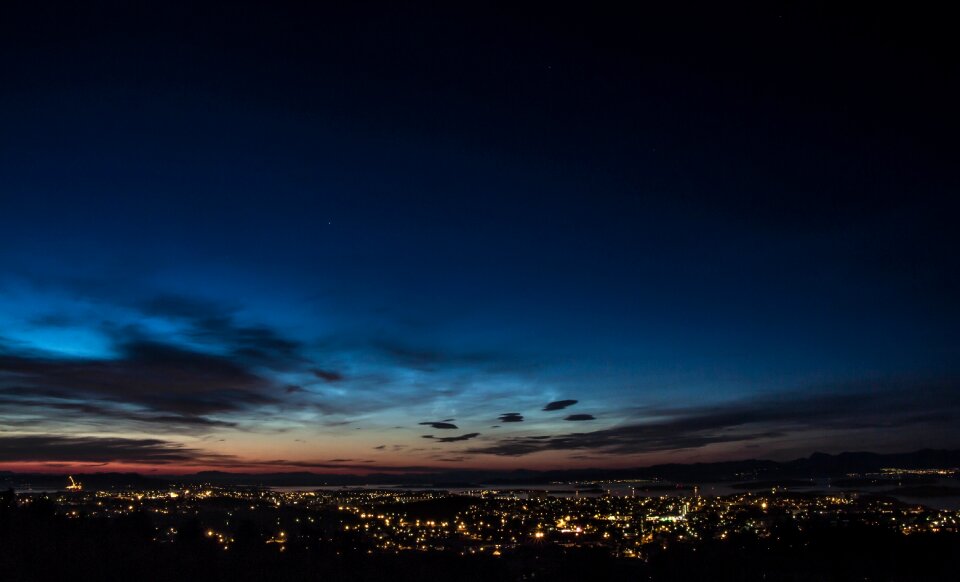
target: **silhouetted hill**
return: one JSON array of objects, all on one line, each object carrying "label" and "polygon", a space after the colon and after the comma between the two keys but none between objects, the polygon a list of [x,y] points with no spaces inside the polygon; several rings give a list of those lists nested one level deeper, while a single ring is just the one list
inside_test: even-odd
[{"label": "silhouetted hill", "polygon": [[805,459],[799,459],[782,464],[784,471],[817,476],[832,476],[850,473],[875,472],[890,467],[921,469],[951,467],[960,467],[960,451],[923,449],[912,453],[882,454],[866,452],[846,452],[835,455],[816,453]]}]

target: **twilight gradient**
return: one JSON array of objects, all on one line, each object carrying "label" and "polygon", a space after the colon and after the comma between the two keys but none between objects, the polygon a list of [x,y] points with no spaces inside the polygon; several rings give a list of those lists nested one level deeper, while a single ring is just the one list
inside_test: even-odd
[{"label": "twilight gradient", "polygon": [[[692,17],[657,12],[638,24],[598,13],[549,15],[438,13],[289,6],[265,15],[257,4],[235,3],[228,12],[191,5],[155,15],[114,6],[66,7],[39,20],[23,17],[0,41],[5,86],[0,101],[0,470],[120,470],[172,473],[202,470],[365,472],[479,468],[617,467],[658,462],[770,457],[859,449],[886,451],[958,445],[958,237],[955,227],[952,110],[957,92],[920,46],[902,52],[884,35],[868,31],[853,44],[844,31],[799,10],[785,20],[759,9],[744,19],[705,13]],[[899,59],[859,60],[864,42],[879,56],[896,53]],[[811,21],[829,42],[809,48]]]}]

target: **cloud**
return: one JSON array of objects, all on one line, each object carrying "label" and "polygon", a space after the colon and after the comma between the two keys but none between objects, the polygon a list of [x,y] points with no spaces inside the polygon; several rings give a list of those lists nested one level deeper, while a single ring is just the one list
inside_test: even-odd
[{"label": "cloud", "polygon": [[542,410],[545,411],[552,411],[561,410],[578,403],[578,400],[560,400],[548,403]]},{"label": "cloud", "polygon": [[140,311],[146,315],[200,321],[214,319],[231,319],[237,308],[220,303],[199,298],[176,294],[161,294],[144,301],[138,305]]},{"label": "cloud", "polygon": [[424,436],[421,438],[432,439],[438,442],[444,443],[459,442],[469,440],[480,436],[480,433],[468,433],[453,437],[435,437],[432,435],[422,435]]},{"label": "cloud", "polygon": [[307,359],[301,354],[301,343],[283,337],[273,330],[263,326],[238,326],[233,321],[213,321],[195,322],[197,325],[191,333],[194,338],[226,349],[233,358],[251,365],[255,365],[277,370],[291,370],[308,363]]},{"label": "cloud", "polygon": [[190,326],[186,334],[193,340],[209,344],[227,352],[231,358],[253,365],[279,370],[291,369],[309,363],[302,353],[302,346],[300,342],[284,337],[269,327],[256,325],[243,325],[236,322],[235,308],[207,300],[179,295],[160,295],[137,306],[144,315],[180,320]]},{"label": "cloud", "polygon": [[564,418],[565,421],[586,421],[595,420],[595,416],[588,414],[572,414]]},{"label": "cloud", "polygon": [[46,435],[0,436],[0,462],[72,462],[105,463],[114,462],[156,464],[178,464],[229,460],[230,456],[214,455],[176,443],[155,439],[135,439]]},{"label": "cloud", "polygon": [[399,365],[426,372],[434,372],[442,368],[457,368],[482,369],[493,372],[515,371],[529,368],[535,364],[519,355],[492,351],[460,351],[410,345],[401,341],[379,339],[369,344],[373,349]]},{"label": "cloud", "polygon": [[431,426],[432,428],[439,429],[458,429],[458,426],[449,422],[443,421],[438,422],[420,422],[419,425]]},{"label": "cloud", "polygon": [[470,449],[466,452],[510,456],[519,456],[545,451],[589,451],[608,454],[628,454],[697,448],[719,443],[737,442],[746,443],[804,431],[819,434],[826,430],[887,429],[888,439],[904,439],[907,446],[916,435],[911,430],[919,432],[934,426],[959,438],[960,402],[956,382],[942,383],[896,383],[879,386],[838,386],[829,391],[793,394],[698,407],[653,409],[642,410],[642,416],[650,419],[601,430],[557,435],[506,437],[489,446]]},{"label": "cloud", "polygon": [[[509,360],[509,355],[412,347],[401,342],[373,342],[367,339],[306,343],[278,329],[251,322],[238,304],[179,294],[158,294],[143,300],[145,289],[135,286],[118,291],[104,280],[80,290],[70,287],[70,293],[84,299],[83,312],[75,305],[30,322],[31,326],[85,326],[96,339],[97,356],[76,357],[31,349],[28,343],[0,339],[0,397],[22,400],[16,406],[25,414],[34,414],[48,427],[60,422],[90,427],[152,431],[196,433],[220,429],[261,430],[265,423],[309,426],[325,417],[350,417],[442,397],[455,397],[472,388],[472,381],[457,377],[429,385],[417,374],[412,385],[407,371],[399,372],[398,367],[450,366],[466,375],[479,367],[487,371]],[[318,365],[310,357],[322,345],[326,353],[359,352],[373,358],[373,366],[347,375],[335,365]],[[438,430],[457,430],[451,419],[428,425]],[[297,413],[283,416],[275,413],[297,407]],[[20,416],[0,419],[8,424],[23,420]]]},{"label": "cloud", "polygon": [[327,382],[333,383],[342,381],[344,379],[344,375],[342,373],[330,370],[318,369],[313,369],[312,372],[316,377]]},{"label": "cloud", "polygon": [[[208,418],[203,416],[184,414],[158,414],[134,411],[109,402],[97,401],[84,402],[60,400],[55,398],[32,399],[28,397],[0,396],[0,404],[8,414],[40,414],[47,418],[54,414],[59,423],[68,419],[77,424],[90,423],[95,424],[105,419],[113,419],[131,423],[149,424],[152,430],[159,430],[165,432],[187,432],[204,431],[214,428],[236,428],[238,423]],[[11,419],[0,417],[0,425],[6,424]]]},{"label": "cloud", "polygon": [[0,347],[0,396],[8,406],[36,413],[51,412],[44,419],[62,421],[67,414],[86,423],[150,423],[158,427],[165,425],[167,430],[178,427],[191,430],[233,427],[238,425],[210,416],[252,410],[280,404],[278,396],[283,390],[242,363],[230,358],[139,338],[133,337],[116,345],[117,356],[113,358],[73,358],[28,352],[15,353]]},{"label": "cloud", "polygon": [[502,414],[498,417],[499,421],[505,423],[510,423],[523,422],[524,418],[522,414],[513,412]]},{"label": "cloud", "polygon": [[[107,356],[74,357],[33,349],[26,343],[0,338],[0,396],[12,396],[11,389],[37,399],[89,402],[98,406],[104,413],[83,419],[84,425],[100,424],[114,429],[126,410],[135,423],[153,422],[159,430],[173,431],[173,416],[182,417],[185,430],[198,431],[219,428],[261,429],[263,422],[309,425],[315,417],[346,417],[399,407],[409,402],[421,403],[426,398],[452,395],[463,389],[447,385],[414,389],[391,373],[396,368],[385,368],[353,377],[332,366],[318,366],[310,356],[321,345],[297,340],[278,329],[249,322],[237,305],[184,295],[162,294],[142,301],[142,289],[117,293],[104,284],[82,291],[95,305],[107,305],[102,314],[65,312],[66,316],[51,315],[30,325],[86,325],[93,335],[110,343],[96,346]],[[51,425],[67,414],[62,406],[57,412],[42,419]],[[280,417],[275,412],[296,407],[299,413]],[[43,407],[33,406],[34,414],[43,414]],[[162,339],[155,335],[160,327],[165,331]],[[346,348],[326,345],[327,351]],[[364,349],[371,353],[370,343],[364,341]],[[126,324],[132,314],[136,323]]]},{"label": "cloud", "polygon": [[494,361],[500,357],[494,354],[477,352],[473,353],[467,353],[445,350],[412,346],[399,341],[379,339],[373,342],[373,347],[398,362],[417,368],[429,368],[442,364],[480,364]]},{"label": "cloud", "polygon": [[31,324],[38,327],[52,327],[56,328],[61,327],[68,327],[76,324],[75,318],[63,313],[49,313],[35,317],[30,320]]}]

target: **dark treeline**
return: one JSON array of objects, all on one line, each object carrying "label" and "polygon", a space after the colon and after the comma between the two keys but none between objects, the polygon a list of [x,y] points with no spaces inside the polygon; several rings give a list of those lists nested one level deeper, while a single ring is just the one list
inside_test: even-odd
[{"label": "dark treeline", "polygon": [[0,494],[0,571],[5,582],[44,580],[196,580],[225,581],[266,580],[381,581],[464,580],[648,580],[661,581],[704,580],[830,581],[853,580],[890,581],[953,579],[960,548],[960,535],[901,535],[895,532],[855,525],[839,526],[826,524],[803,531],[785,527],[764,540],[749,536],[668,545],[648,544],[648,560],[618,559],[600,550],[533,544],[498,556],[461,556],[458,551],[387,554],[375,551],[362,536],[334,528],[323,529],[323,544],[307,535],[289,541],[281,553],[277,544],[266,544],[267,533],[252,522],[241,523],[228,552],[205,536],[200,520],[184,519],[172,540],[159,542],[152,518],[144,512],[113,518],[70,517],[60,514],[52,501],[41,496],[28,504],[19,504],[12,491]]}]

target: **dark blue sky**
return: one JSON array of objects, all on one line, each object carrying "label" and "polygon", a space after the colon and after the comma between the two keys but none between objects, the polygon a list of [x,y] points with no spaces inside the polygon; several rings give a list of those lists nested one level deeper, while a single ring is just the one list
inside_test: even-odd
[{"label": "dark blue sky", "polygon": [[528,9],[493,5],[400,7],[360,3],[336,9],[291,3],[93,3],[81,7],[11,3],[0,19],[0,464],[41,469],[87,464],[168,471],[176,467],[309,468],[622,466],[664,460],[776,457],[849,449],[898,450],[959,445],[956,191],[958,68],[942,18],[772,3],[727,7]]}]

